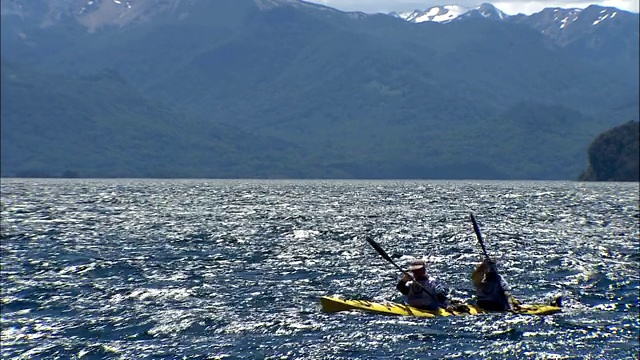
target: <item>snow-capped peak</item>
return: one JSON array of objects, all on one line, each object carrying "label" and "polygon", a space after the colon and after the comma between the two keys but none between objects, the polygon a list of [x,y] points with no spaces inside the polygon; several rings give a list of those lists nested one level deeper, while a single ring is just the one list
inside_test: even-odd
[{"label": "snow-capped peak", "polygon": [[593,21],[592,25],[597,25],[604,21],[608,19],[613,19],[618,13],[617,9],[613,8],[610,8],[606,7],[608,8],[604,8],[599,11],[598,18]]},{"label": "snow-capped peak", "polygon": [[418,23],[430,21],[437,22],[448,22],[471,10],[472,8],[455,5],[444,5],[442,6],[434,6],[424,10],[419,10],[417,9],[411,12],[392,13],[391,15],[404,19],[408,21]]},{"label": "snow-capped peak", "polygon": [[556,34],[569,28],[585,29],[589,27],[594,27],[614,21],[626,21],[623,19],[633,16],[631,13],[611,7],[604,7],[592,5],[584,9],[576,8],[546,8],[539,12],[528,16],[520,15],[514,16],[514,21],[528,24],[548,35]]},{"label": "snow-capped peak", "polygon": [[460,16],[461,17],[469,18],[474,17],[481,17],[493,19],[498,20],[502,20],[509,16],[498,9],[494,5],[487,3],[482,4],[473,8]]},{"label": "snow-capped peak", "polygon": [[447,22],[464,17],[479,17],[492,18],[502,20],[508,16],[493,5],[488,3],[484,3],[480,5],[472,7],[467,7],[456,5],[448,5],[434,6],[424,10],[415,10],[411,12],[391,13],[391,15],[404,19],[408,21],[417,23],[430,21],[435,22]]}]

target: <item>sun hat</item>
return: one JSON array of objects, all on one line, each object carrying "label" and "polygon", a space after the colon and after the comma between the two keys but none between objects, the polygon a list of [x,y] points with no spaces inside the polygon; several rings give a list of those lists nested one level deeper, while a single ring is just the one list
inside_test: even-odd
[{"label": "sun hat", "polygon": [[417,259],[410,262],[408,270],[410,271],[414,271],[425,267],[425,265],[426,265],[424,260],[421,260]]}]

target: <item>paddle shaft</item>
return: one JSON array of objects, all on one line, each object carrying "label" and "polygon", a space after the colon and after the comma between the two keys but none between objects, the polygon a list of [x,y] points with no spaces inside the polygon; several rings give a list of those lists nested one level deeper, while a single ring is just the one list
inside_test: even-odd
[{"label": "paddle shaft", "polygon": [[484,243],[483,238],[476,220],[472,212],[470,215],[473,224],[473,228],[480,245],[481,245],[482,250],[486,258],[490,260],[490,256],[488,254]]},{"label": "paddle shaft", "polygon": [[424,287],[421,283],[417,282],[415,278],[407,271],[403,269],[395,263],[382,247],[371,238],[367,236],[366,239],[367,241],[382,257],[393,265],[399,270],[406,275],[412,278],[414,282],[422,288],[425,292],[431,296],[441,308],[440,303],[436,297]]}]

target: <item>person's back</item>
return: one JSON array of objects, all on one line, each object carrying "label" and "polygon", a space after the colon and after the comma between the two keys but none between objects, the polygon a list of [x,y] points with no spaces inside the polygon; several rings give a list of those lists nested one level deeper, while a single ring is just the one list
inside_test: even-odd
[{"label": "person's back", "polygon": [[446,291],[442,285],[435,279],[426,274],[425,262],[421,260],[417,260],[412,262],[409,268],[413,275],[413,279],[407,274],[399,281],[396,287],[402,294],[406,296],[406,300],[407,304],[421,309],[434,310],[445,306],[447,300],[446,295]]},{"label": "person's back", "polygon": [[485,259],[475,270],[472,275],[472,279],[476,290],[477,301],[477,305],[485,310],[496,311],[504,311],[510,308],[509,302],[518,303],[509,295],[510,288],[506,281],[496,272],[495,263]]}]

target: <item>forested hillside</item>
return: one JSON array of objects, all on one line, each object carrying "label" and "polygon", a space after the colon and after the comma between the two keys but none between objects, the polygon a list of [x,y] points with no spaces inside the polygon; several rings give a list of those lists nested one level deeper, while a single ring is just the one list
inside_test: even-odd
[{"label": "forested hillside", "polygon": [[319,169],[316,162],[298,146],[281,140],[250,134],[229,126],[187,117],[158,102],[149,100],[130,87],[118,74],[107,71],[96,75],[80,77],[44,74],[3,60],[1,98],[2,138],[0,155],[3,169],[10,169],[9,175],[27,177],[214,177],[300,177],[307,174],[316,177],[325,175],[340,176],[327,169]]},{"label": "forested hillside", "polygon": [[638,121],[631,121],[623,125],[618,126],[601,134],[593,141],[588,150],[590,166],[580,177],[580,180],[591,181],[640,181],[640,130]]}]

